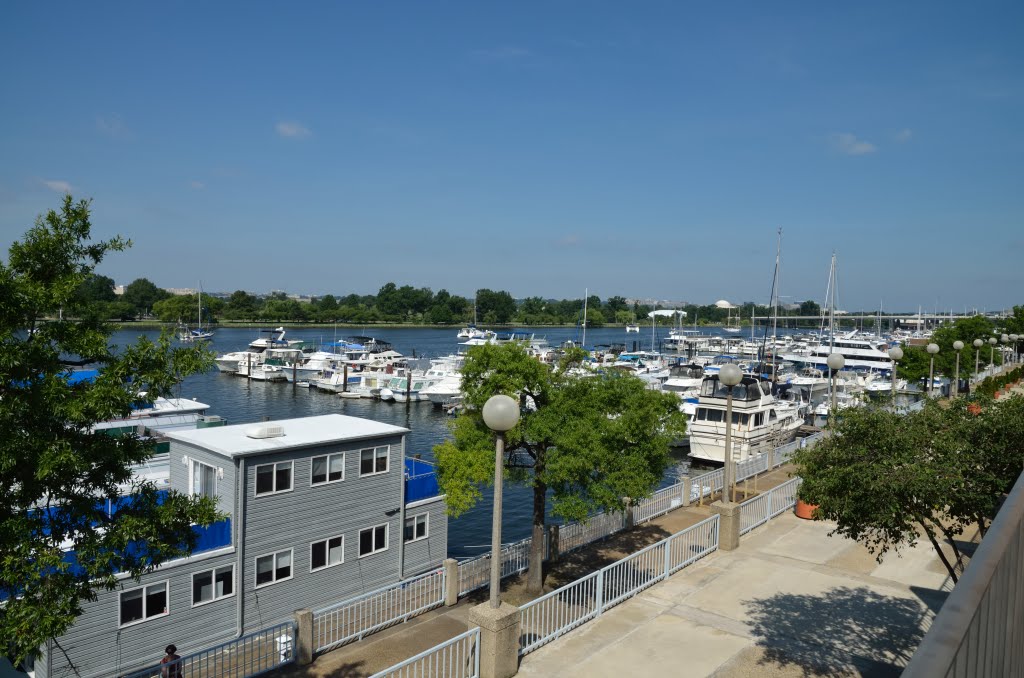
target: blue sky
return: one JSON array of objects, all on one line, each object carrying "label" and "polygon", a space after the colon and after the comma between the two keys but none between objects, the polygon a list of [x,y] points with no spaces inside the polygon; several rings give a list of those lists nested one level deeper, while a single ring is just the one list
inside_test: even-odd
[{"label": "blue sky", "polygon": [[839,304],[851,308],[995,308],[1024,301],[1024,48],[1022,3],[775,3],[587,2],[19,3],[0,9],[0,239],[9,244],[69,188],[75,197],[92,197],[96,235],[127,234],[136,245],[100,268],[121,283],[144,275],[160,285],[303,292],[374,292],[387,280],[470,295],[477,288],[505,289],[517,296],[633,296],[706,301],[768,299],[778,226],[784,228],[782,295],[822,299],[832,250],[839,256]]}]

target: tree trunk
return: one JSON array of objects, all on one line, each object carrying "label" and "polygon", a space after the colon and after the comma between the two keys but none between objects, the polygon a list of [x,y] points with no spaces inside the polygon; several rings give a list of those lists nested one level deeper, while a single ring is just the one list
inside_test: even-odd
[{"label": "tree trunk", "polygon": [[918,518],[919,523],[925,531],[934,549],[938,554],[940,558],[947,570],[955,585],[958,581],[958,578],[956,574],[955,569],[949,562],[941,547],[935,538],[933,532],[923,519]]},{"label": "tree trunk", "polygon": [[529,566],[527,574],[527,592],[532,595],[540,595],[543,591],[544,576],[543,571],[545,527],[546,492],[547,488],[543,482],[535,479],[533,489],[532,536],[529,559]]},{"label": "tree trunk", "polygon": [[961,573],[965,570],[966,566],[964,562],[963,556],[955,541],[955,535],[938,521],[934,521],[935,523],[942,532],[952,548],[956,559],[956,563],[959,568]]}]

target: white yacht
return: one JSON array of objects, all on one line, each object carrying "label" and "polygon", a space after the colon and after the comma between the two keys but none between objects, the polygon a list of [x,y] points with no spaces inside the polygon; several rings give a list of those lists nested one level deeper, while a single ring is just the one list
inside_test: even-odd
[{"label": "white yacht", "polygon": [[851,332],[841,337],[837,337],[831,342],[823,340],[817,345],[809,348],[805,351],[798,351],[784,355],[783,359],[808,365],[827,371],[827,357],[834,352],[840,353],[845,357],[845,369],[863,368],[879,371],[892,369],[892,360],[888,355],[886,342],[881,339],[872,340],[855,338],[856,332]]},{"label": "white yacht", "polygon": [[[249,343],[248,350],[227,353],[216,358],[215,363],[219,371],[227,373],[234,373],[238,371],[239,364],[247,360],[251,363],[257,364],[262,362],[264,352],[270,348],[284,348],[301,346],[304,342],[300,340],[284,340],[286,331],[282,326],[272,330],[261,330],[261,334],[265,334],[268,336],[262,336]],[[273,336],[276,332],[277,336]]]},{"label": "white yacht", "polygon": [[[798,408],[794,404],[780,402],[771,393],[770,383],[750,376],[744,376],[740,383],[733,388],[732,441],[732,456],[735,461],[743,461],[752,456],[792,441],[803,422]],[[690,457],[724,464],[725,421],[727,389],[719,380],[716,374],[703,379],[696,413],[689,423]]]}]

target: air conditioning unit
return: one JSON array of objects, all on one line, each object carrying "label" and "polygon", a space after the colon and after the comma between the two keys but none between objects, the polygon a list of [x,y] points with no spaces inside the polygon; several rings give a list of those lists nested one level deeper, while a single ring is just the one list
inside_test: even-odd
[{"label": "air conditioning unit", "polygon": [[268,438],[281,437],[285,435],[284,429],[281,425],[269,424],[264,424],[248,428],[245,434],[248,438],[258,439],[264,439]]}]

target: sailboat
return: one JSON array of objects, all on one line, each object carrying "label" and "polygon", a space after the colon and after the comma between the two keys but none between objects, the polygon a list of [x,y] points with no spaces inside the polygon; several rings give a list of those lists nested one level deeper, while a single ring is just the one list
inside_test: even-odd
[{"label": "sailboat", "polygon": [[197,328],[189,330],[187,325],[182,324],[179,333],[179,340],[187,343],[199,341],[209,341],[215,334],[208,329],[204,330],[202,324],[202,290],[201,283],[199,283]]},{"label": "sailboat", "polygon": [[484,339],[488,337],[488,331],[479,329],[476,327],[477,317],[477,309],[476,302],[474,299],[474,309],[473,322],[466,327],[460,329],[457,334],[457,338],[468,339]]},{"label": "sailboat", "polygon": [[737,316],[737,325],[732,327],[731,320],[731,311],[733,307],[731,303],[727,308],[727,322],[725,327],[723,328],[725,332],[730,333],[737,333],[741,332],[741,328],[739,325],[739,310]]}]

